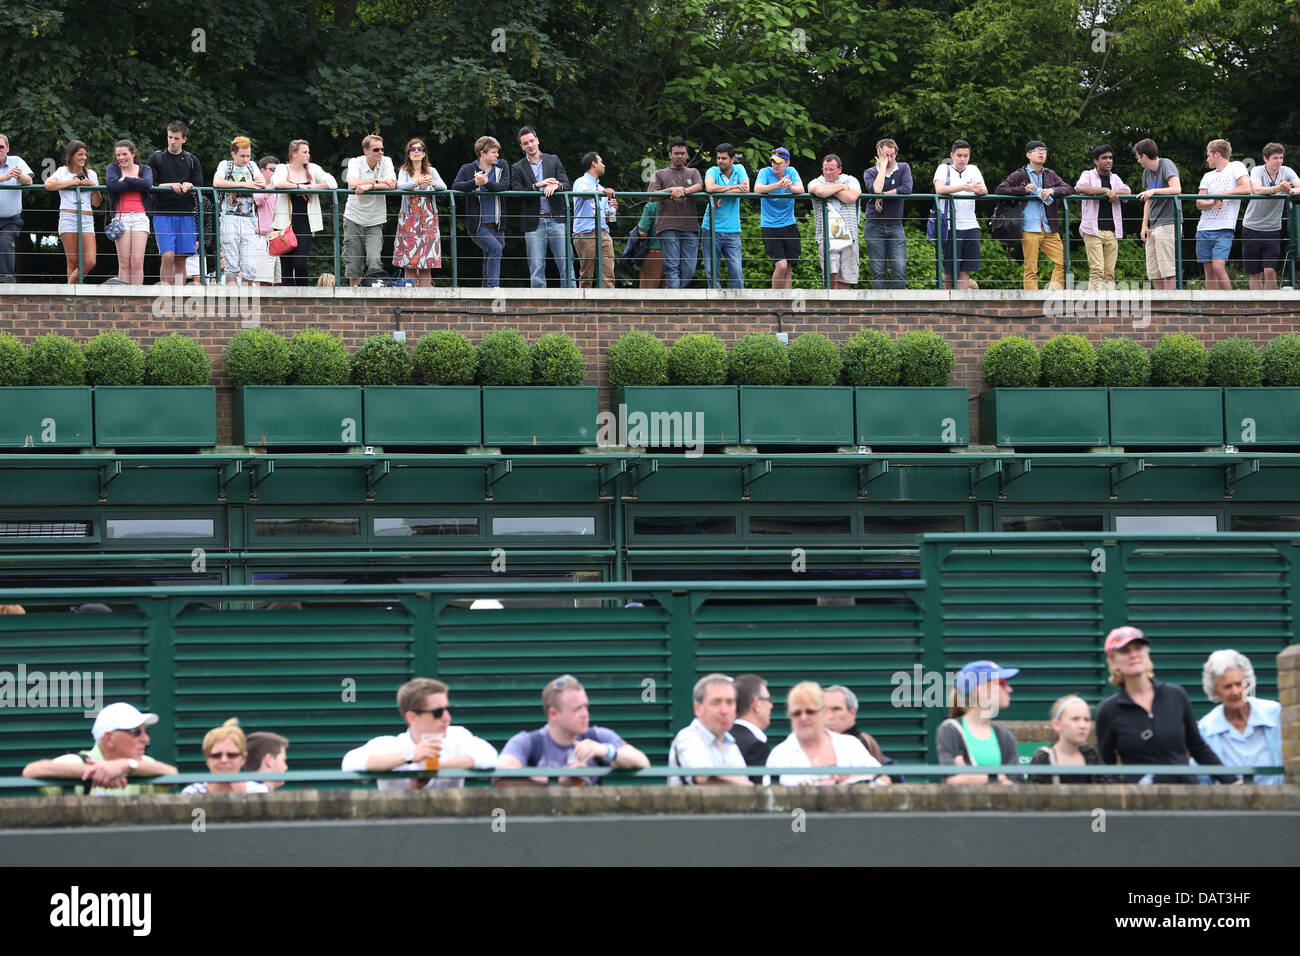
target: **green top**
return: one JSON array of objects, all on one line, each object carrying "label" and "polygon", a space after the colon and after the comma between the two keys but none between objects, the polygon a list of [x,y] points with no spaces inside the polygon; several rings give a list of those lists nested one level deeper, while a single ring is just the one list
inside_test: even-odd
[{"label": "green top", "polygon": [[[154,785],[138,783],[128,783],[125,787],[115,788],[93,787],[90,791],[90,795],[99,796],[103,795],[114,796],[148,794],[165,792],[165,788]],[[71,753],[55,758],[55,763],[71,763],[84,764],[88,758],[94,761],[101,761],[105,760],[97,742],[90,751],[82,753]],[[47,787],[41,789],[42,794],[56,796],[63,794],[65,787]],[[68,784],[73,787],[72,794],[79,795],[84,784],[77,782]]]},{"label": "green top", "polygon": [[648,248],[652,250],[661,250],[660,241],[655,232],[655,225],[657,218],[658,207],[657,202],[652,200],[646,203],[641,217],[637,225],[638,232],[649,238]]},{"label": "green top", "polygon": [[1002,763],[1000,746],[995,733],[990,726],[988,737],[982,739],[975,736],[970,729],[964,716],[961,721],[962,732],[968,752],[974,765],[998,765]]}]

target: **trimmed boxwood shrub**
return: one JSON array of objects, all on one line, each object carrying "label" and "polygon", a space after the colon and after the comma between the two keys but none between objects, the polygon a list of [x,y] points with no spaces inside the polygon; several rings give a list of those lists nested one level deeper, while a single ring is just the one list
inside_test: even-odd
[{"label": "trimmed boxwood shrub", "polygon": [[863,329],[847,340],[842,349],[844,377],[848,384],[858,386],[893,386],[898,384],[901,373],[902,363],[897,343],[885,332],[875,329]]},{"label": "trimmed boxwood shrub", "polygon": [[405,385],[410,383],[414,365],[406,344],[395,339],[391,334],[378,333],[367,338],[353,355],[351,361],[351,382],[357,385]]},{"label": "trimmed boxwood shrub", "polygon": [[729,357],[728,374],[729,383],[737,385],[784,385],[789,381],[790,363],[788,348],[772,333],[750,333],[735,344]]},{"label": "trimmed boxwood shrub", "polygon": [[32,386],[80,386],[86,384],[86,361],[83,351],[70,338],[54,333],[47,333],[36,338],[28,351]]},{"label": "trimmed boxwood shrub", "polygon": [[485,336],[478,346],[476,376],[479,384],[487,386],[519,386],[532,384],[532,367],[528,344],[522,335],[514,329],[504,328],[493,331]]},{"label": "trimmed boxwood shrub", "polygon": [[843,367],[840,349],[823,334],[816,332],[801,334],[788,348],[789,372],[789,383],[795,385],[831,386],[838,383]]},{"label": "trimmed boxwood shrub", "polygon": [[26,349],[15,336],[8,334],[0,334],[0,386],[27,386],[30,381],[30,366]]},{"label": "trimmed boxwood shrub", "polygon": [[136,386],[143,383],[145,375],[145,358],[143,350],[129,335],[119,330],[111,330],[100,334],[84,346],[87,384],[94,386]]},{"label": "trimmed boxwood shrub", "polygon": [[668,351],[662,342],[650,333],[640,330],[627,332],[607,349],[607,371],[610,387],[617,388],[628,386],[658,386],[668,383]]},{"label": "trimmed boxwood shrub", "polygon": [[1040,351],[1041,372],[1043,384],[1049,387],[1090,387],[1095,380],[1097,371],[1097,357],[1093,346],[1082,336],[1066,333],[1062,333],[1045,342]]},{"label": "trimmed boxwood shrub", "polygon": [[289,342],[289,385],[328,385],[339,386],[349,384],[351,373],[346,347],[341,338],[323,329],[310,328],[297,333]]},{"label": "trimmed boxwood shrub", "polygon": [[1208,353],[1203,343],[1189,333],[1177,332],[1164,336],[1151,351],[1152,383],[1159,386],[1176,387],[1197,387],[1206,385],[1208,373]]},{"label": "trimmed boxwood shrub", "polygon": [[901,363],[900,385],[907,386],[938,387],[950,384],[955,364],[955,357],[951,345],[938,334],[928,329],[914,329],[899,337],[898,344]]},{"label": "trimmed boxwood shrub", "polygon": [[157,386],[200,386],[210,384],[212,362],[202,346],[197,340],[175,333],[154,341],[145,356],[145,379],[147,384]]},{"label": "trimmed boxwood shrub", "polygon": [[1021,336],[1008,336],[991,344],[986,351],[983,360],[983,376],[992,388],[1033,387],[1039,383],[1041,371],[1041,359],[1038,351],[1029,340]]},{"label": "trimmed boxwood shrub", "polygon": [[418,341],[416,347],[415,368],[421,380],[429,384],[442,385],[469,385],[474,383],[476,358],[476,348],[463,333],[448,329],[441,329],[424,335]]},{"label": "trimmed boxwood shrub", "polygon": [[285,385],[290,371],[290,347],[284,337],[271,330],[259,327],[242,330],[231,339],[225,353],[224,364],[227,375],[234,386]]},{"label": "trimmed boxwood shrub", "polygon": [[1096,385],[1103,387],[1140,387],[1147,385],[1151,372],[1150,357],[1140,343],[1135,340],[1126,338],[1112,338],[1104,341],[1096,348],[1097,366]]},{"label": "trimmed boxwood shrub", "polygon": [[572,338],[560,331],[543,334],[534,344],[529,352],[533,371],[532,384],[547,386],[581,386],[586,380],[586,360]]},{"label": "trimmed boxwood shrub", "polygon": [[725,346],[711,333],[688,333],[678,338],[668,352],[668,373],[670,383],[676,385],[721,385],[727,382],[728,364]]},{"label": "trimmed boxwood shrub", "polygon": [[1300,333],[1286,333],[1275,337],[1270,341],[1263,353],[1264,381],[1268,386],[1300,387]]},{"label": "trimmed boxwood shrub", "polygon": [[1250,341],[1243,338],[1232,338],[1218,342],[1210,351],[1208,358],[1208,383],[1217,387],[1256,387],[1263,383],[1263,361],[1258,351]]}]

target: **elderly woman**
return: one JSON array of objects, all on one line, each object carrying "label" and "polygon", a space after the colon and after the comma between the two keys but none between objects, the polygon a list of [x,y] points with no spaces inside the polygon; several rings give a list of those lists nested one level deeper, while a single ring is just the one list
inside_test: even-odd
[{"label": "elderly woman", "polygon": [[[1180,686],[1155,680],[1147,639],[1139,628],[1123,625],[1112,630],[1105,640],[1104,649],[1110,673],[1110,682],[1119,689],[1099,705],[1096,718],[1098,750],[1104,762],[1146,765],[1188,765],[1189,754],[1201,764],[1222,765],[1221,760],[1205,742],[1198,730],[1187,693]],[[1158,782],[1197,783],[1198,777],[1190,775],[1161,775]],[[1229,777],[1218,782],[1241,782],[1239,778]]]},{"label": "elderly woman", "polygon": [[[1081,697],[1071,695],[1058,699],[1051,707],[1051,727],[1058,737],[1052,745],[1039,748],[1030,759],[1030,765],[1072,766],[1102,765],[1102,761],[1095,748],[1087,743],[1093,724],[1090,707]],[[1030,783],[1084,783],[1111,782],[1111,778],[1103,774],[1086,774],[1050,775],[1029,775]]]},{"label": "elderly woman", "polygon": [[[793,731],[785,740],[773,747],[766,761],[767,767],[790,768],[826,766],[849,767],[879,767],[880,763],[867,750],[859,739],[827,730],[825,726],[826,712],[824,691],[818,683],[807,681],[795,684],[787,696],[787,711]],[[783,785],[824,785],[870,781],[874,783],[889,783],[888,777],[869,774],[853,775],[833,774],[781,774],[777,782]]]},{"label": "elderly woman", "polygon": [[[1011,688],[1009,681],[1019,673],[1019,668],[1002,668],[989,659],[968,663],[959,671],[953,687],[949,718],[941,724],[936,734],[936,748],[940,763],[962,766],[1018,765],[1018,754],[1014,737],[1008,730],[992,723],[992,717],[1010,705]],[[945,782],[955,784],[982,784],[991,782],[988,774],[956,774],[946,778]],[[1007,784],[1013,782],[1004,774],[997,774],[997,783]]]},{"label": "elderly woman", "polygon": [[[1203,689],[1210,700],[1220,703],[1196,724],[1202,738],[1224,764],[1243,766],[1282,765],[1281,706],[1279,702],[1254,697],[1256,678],[1252,664],[1246,656],[1232,649],[1212,652],[1202,669]],[[1258,784],[1283,784],[1283,775],[1258,775],[1246,780]]]},{"label": "elderly woman", "polygon": [[[243,772],[248,750],[246,738],[236,718],[231,718],[221,726],[211,730],[205,735],[202,745],[203,754],[209,770],[212,774],[234,774]],[[249,793],[268,793],[269,789],[266,784],[253,781],[238,782],[198,782],[188,785],[182,790],[182,794],[202,794],[228,792]]]}]

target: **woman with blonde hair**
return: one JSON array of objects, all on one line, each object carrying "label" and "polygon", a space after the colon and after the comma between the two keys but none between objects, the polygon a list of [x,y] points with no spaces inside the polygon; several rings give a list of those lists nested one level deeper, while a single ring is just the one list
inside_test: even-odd
[{"label": "woman with blonde hair", "polygon": [[[404,269],[406,277],[412,279],[416,287],[428,287],[432,285],[431,270],[441,267],[441,248],[439,222],[434,197],[412,193],[403,197],[393,252],[393,264]],[[428,161],[426,145],[422,139],[414,138],[407,143],[404,162],[398,171],[397,190],[418,191],[446,190],[447,186],[438,172]]]},{"label": "woman with blonde hair", "polygon": [[[237,718],[230,718],[220,726],[211,730],[205,735],[202,745],[203,755],[209,771],[214,774],[235,774],[243,771],[248,749],[247,740]],[[202,794],[228,792],[245,793],[269,793],[269,787],[264,783],[253,781],[235,782],[198,782],[188,785],[182,790],[182,794]]]},{"label": "woman with blonde hair", "polygon": [[310,160],[310,147],[305,139],[295,139],[289,145],[288,162],[277,165],[270,181],[271,188],[286,191],[280,194],[272,224],[272,230],[292,229],[298,245],[280,256],[283,283],[287,286],[304,286],[308,284],[308,261],[313,235],[323,229],[320,199],[317,193],[303,194],[302,189],[338,189],[338,184],[335,178]]},{"label": "woman with blonde hair", "polygon": [[[1030,759],[1030,765],[1074,766],[1102,765],[1102,761],[1095,748],[1087,743],[1092,727],[1091,711],[1087,702],[1077,695],[1068,695],[1057,700],[1051,707],[1051,725],[1058,738],[1052,745],[1039,748]],[[1109,782],[1111,778],[1100,774],[1029,775],[1030,783],[1082,783]]]},{"label": "woman with blonde hair", "polygon": [[[1002,668],[989,659],[966,664],[958,673],[953,687],[949,718],[941,724],[936,734],[936,748],[940,763],[964,766],[984,765],[989,766],[1018,764],[1018,754],[1014,736],[1006,729],[992,723],[992,717],[1010,705],[1011,688],[1009,681],[1019,673],[1019,668]],[[992,782],[987,774],[956,774],[946,778],[946,782],[956,784],[980,784]],[[997,774],[997,783],[1007,784],[1013,782],[1004,774]]]},{"label": "woman with blonde hair", "polygon": [[[858,738],[831,732],[825,728],[826,711],[824,690],[817,682],[805,681],[794,685],[787,697],[787,713],[791,721],[792,733],[783,741],[774,746],[767,759],[766,766],[775,768],[830,767],[880,767],[879,763],[867,750]],[[888,776],[869,774],[781,774],[778,779],[780,785],[826,785],[870,781],[874,783],[889,783]]]}]

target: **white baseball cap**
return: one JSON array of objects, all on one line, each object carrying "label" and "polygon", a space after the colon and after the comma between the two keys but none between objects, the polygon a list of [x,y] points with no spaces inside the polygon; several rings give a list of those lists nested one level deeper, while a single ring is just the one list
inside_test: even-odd
[{"label": "white baseball cap", "polygon": [[93,739],[97,742],[107,733],[120,730],[131,730],[141,726],[150,726],[159,722],[159,715],[152,713],[143,713],[127,702],[115,702],[104,707],[96,717],[92,730]]}]

